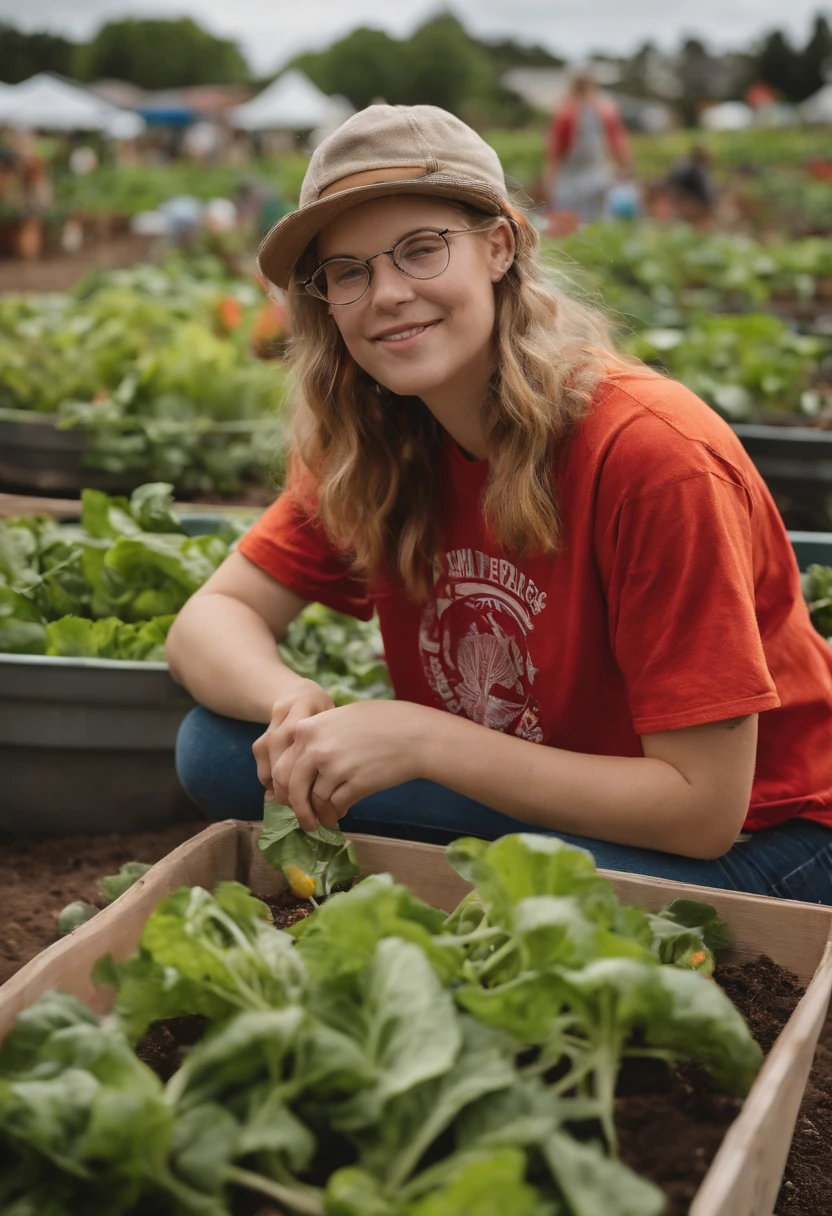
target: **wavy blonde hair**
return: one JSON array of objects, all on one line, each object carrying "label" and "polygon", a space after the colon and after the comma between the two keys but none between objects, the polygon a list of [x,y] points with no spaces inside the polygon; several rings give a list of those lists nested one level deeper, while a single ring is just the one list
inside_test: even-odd
[{"label": "wavy blonde hair", "polygon": [[[370,579],[382,572],[397,574],[412,597],[424,600],[432,585],[434,559],[441,541],[440,480],[444,431],[419,398],[397,396],[372,381],[354,361],[326,307],[301,287],[317,262],[311,247],[299,262],[288,294],[293,327],[290,355],[296,376],[293,458],[309,476],[296,477],[295,486],[305,506],[317,517],[334,543],[352,556],[354,570]],[[507,215],[515,236],[516,254],[511,268],[495,286],[495,330],[496,366],[481,413],[490,467],[482,509],[494,537],[504,550],[520,557],[557,551],[563,537],[552,461],[588,408],[599,381],[613,372],[642,365],[617,353],[604,314],[548,283],[539,260],[539,234],[513,207]],[[486,231],[501,220],[459,207],[473,228]]]}]

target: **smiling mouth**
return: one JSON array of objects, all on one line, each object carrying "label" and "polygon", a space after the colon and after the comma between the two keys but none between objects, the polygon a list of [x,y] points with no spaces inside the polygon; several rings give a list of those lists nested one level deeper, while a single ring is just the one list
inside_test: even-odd
[{"label": "smiling mouth", "polygon": [[439,320],[429,323],[417,325],[402,331],[396,333],[379,335],[373,340],[377,342],[397,342],[412,338],[439,324]]}]

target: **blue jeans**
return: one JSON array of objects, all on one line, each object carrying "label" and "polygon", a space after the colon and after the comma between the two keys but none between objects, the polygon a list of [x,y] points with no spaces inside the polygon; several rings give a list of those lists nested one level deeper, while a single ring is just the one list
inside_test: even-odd
[{"label": "blue jeans", "polygon": [[[698,860],[657,851],[609,843],[558,832],[563,840],[591,851],[599,867],[714,887],[832,905],[832,828],[800,818],[777,827],[755,832],[748,841],[737,843],[717,860]],[[201,811],[212,821],[228,818],[261,819],[264,791],[258,779],[251,747],[266,727],[253,723],[227,718],[198,706],[185,717],[176,740],[176,768],[183,787]],[[340,823],[344,830],[445,845],[459,836],[470,835],[490,839],[516,831],[546,832],[540,828],[525,824],[443,786],[419,778],[357,801]]]}]

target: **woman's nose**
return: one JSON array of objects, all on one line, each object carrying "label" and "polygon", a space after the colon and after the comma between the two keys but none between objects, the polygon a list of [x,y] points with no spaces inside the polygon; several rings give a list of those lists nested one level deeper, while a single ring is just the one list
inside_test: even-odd
[{"label": "woman's nose", "polygon": [[413,281],[397,268],[389,256],[384,256],[373,262],[373,274],[369,292],[374,306],[383,309],[411,300],[414,296]]}]

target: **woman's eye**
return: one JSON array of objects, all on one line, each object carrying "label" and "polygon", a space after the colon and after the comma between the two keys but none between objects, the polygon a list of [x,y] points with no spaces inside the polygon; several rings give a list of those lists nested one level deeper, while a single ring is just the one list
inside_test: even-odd
[{"label": "woman's eye", "polygon": [[357,264],[345,267],[341,267],[334,271],[329,271],[328,274],[332,276],[334,281],[339,284],[344,284],[354,282],[359,279],[366,273],[364,267]]},{"label": "woman's eye", "polygon": [[432,255],[438,252],[441,247],[441,242],[433,241],[422,241],[417,244],[412,246],[408,246],[403,252],[403,256],[408,259],[418,258]]}]

